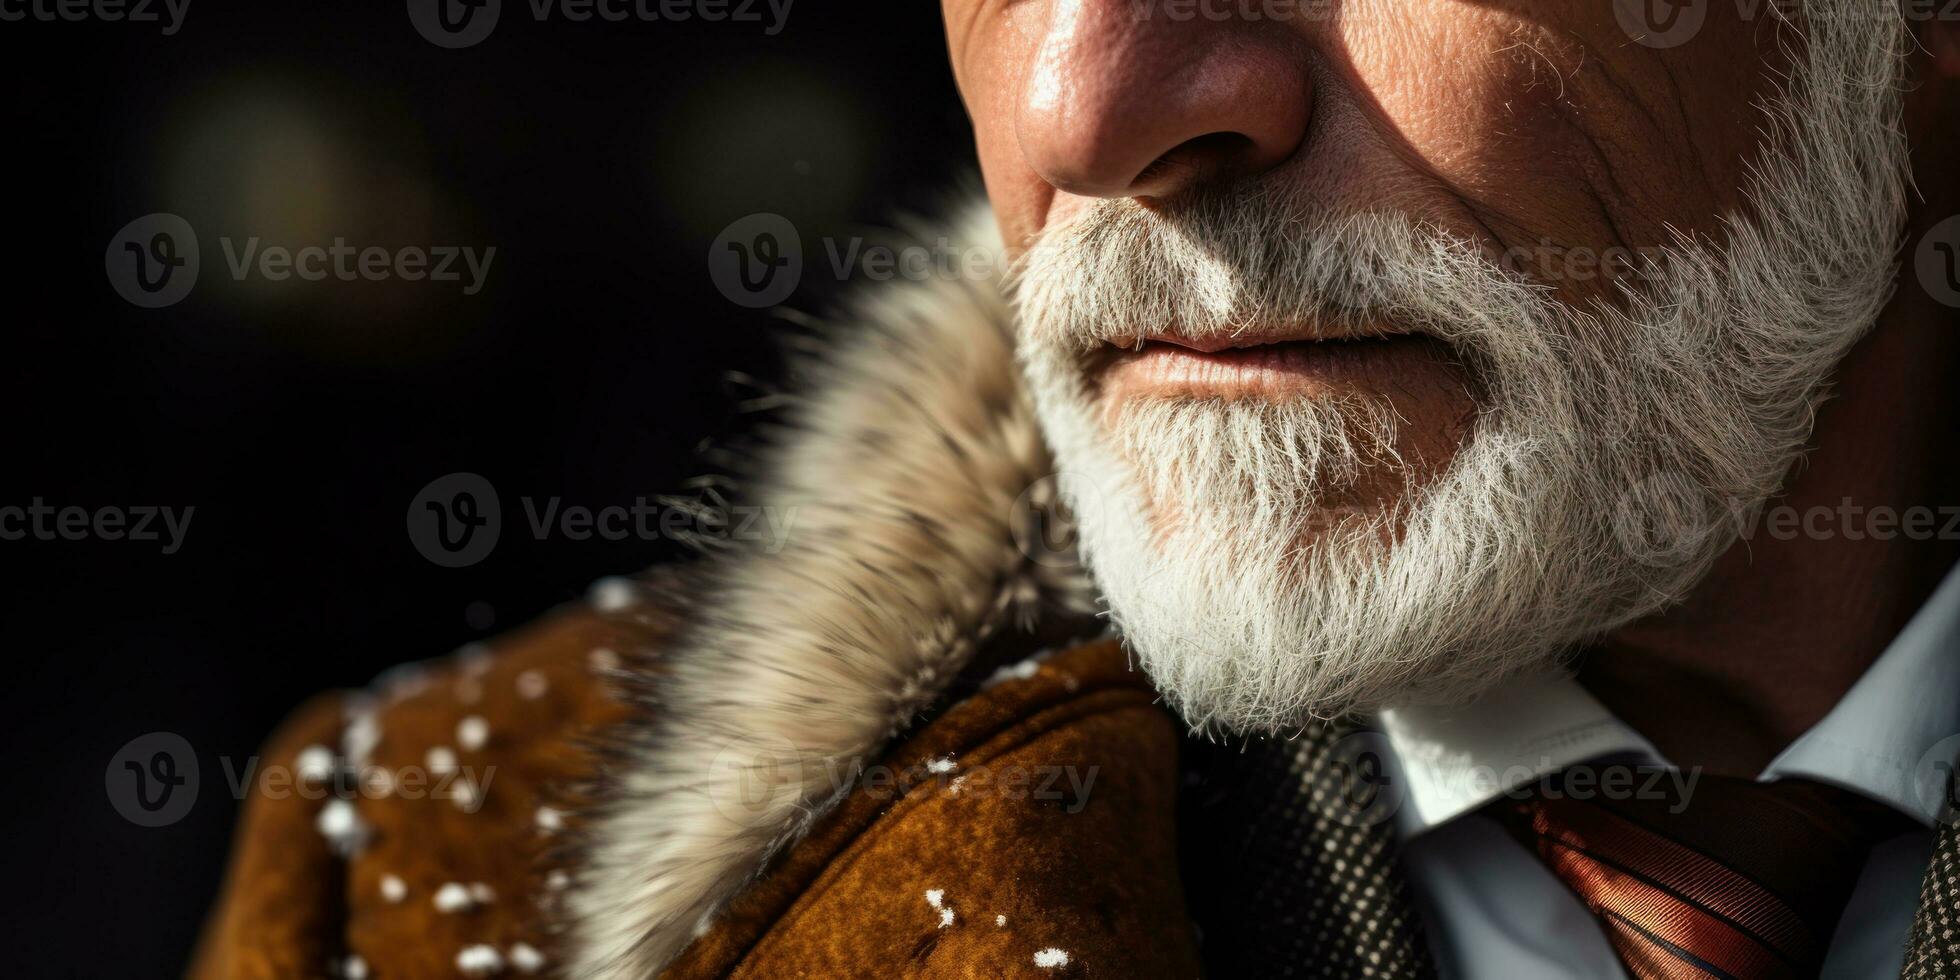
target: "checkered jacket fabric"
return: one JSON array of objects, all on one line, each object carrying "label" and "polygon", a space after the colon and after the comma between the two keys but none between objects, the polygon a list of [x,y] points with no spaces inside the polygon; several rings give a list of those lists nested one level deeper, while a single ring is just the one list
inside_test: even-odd
[{"label": "checkered jacket fabric", "polygon": [[[1938,832],[1932,858],[1925,877],[1902,977],[1906,980],[1949,980],[1960,977],[1960,809],[1949,808]],[[1950,784],[1948,799],[1956,799],[1955,785]]]}]

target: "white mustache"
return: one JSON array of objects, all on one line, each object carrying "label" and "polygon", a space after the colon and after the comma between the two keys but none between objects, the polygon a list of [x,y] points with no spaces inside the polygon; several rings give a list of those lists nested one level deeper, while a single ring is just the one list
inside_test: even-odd
[{"label": "white mustache", "polygon": [[1023,312],[1027,342],[1085,352],[1107,345],[1133,346],[1138,338],[1160,335],[1204,342],[1284,332],[1330,338],[1420,332],[1491,354],[1494,348],[1545,343],[1522,334],[1551,319],[1547,291],[1490,260],[1484,244],[1390,212],[1328,214],[1263,187],[1221,189],[1181,204],[1149,210],[1129,200],[1099,201],[1075,221],[1045,233],[1018,262],[1009,279],[1010,292]]}]

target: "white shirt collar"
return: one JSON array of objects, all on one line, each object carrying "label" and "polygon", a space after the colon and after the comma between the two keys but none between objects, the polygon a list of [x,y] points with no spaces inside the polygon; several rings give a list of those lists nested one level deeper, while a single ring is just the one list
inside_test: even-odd
[{"label": "white shirt collar", "polygon": [[[1560,768],[1611,758],[1638,766],[1670,766],[1652,745],[1568,677],[1534,676],[1508,682],[1470,706],[1390,709],[1378,718],[1407,787],[1407,803],[1398,813],[1399,827],[1408,837],[1432,829]],[[1767,780],[1800,776],[1839,786],[1887,805],[1930,826],[1940,818],[1945,775],[1934,762],[1960,755],[1960,571],[1958,567],[1828,715],[1782,751],[1757,778]]]},{"label": "white shirt collar", "polygon": [[1801,776],[1840,786],[1886,804],[1932,827],[1939,820],[1944,799],[1945,774],[1934,763],[1960,763],[1960,569],[1955,569],[1887,649],[1822,720],[1784,749],[1767,767],[1761,779]]}]

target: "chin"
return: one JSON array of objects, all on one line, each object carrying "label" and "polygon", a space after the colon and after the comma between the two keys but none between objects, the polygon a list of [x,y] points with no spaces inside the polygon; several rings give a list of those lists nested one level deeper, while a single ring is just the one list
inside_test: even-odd
[{"label": "chin", "polygon": [[1226,391],[1143,385],[1119,372],[1099,374],[1076,359],[1036,355],[1025,358],[1039,416],[1063,471],[1062,486],[1076,515],[1083,552],[1112,617],[1155,685],[1195,729],[1246,734],[1282,734],[1310,720],[1417,700],[1460,700],[1501,678],[1556,662],[1545,645],[1492,634],[1476,637],[1450,628],[1450,610],[1475,578],[1477,561],[1448,547],[1465,532],[1439,530],[1429,501],[1462,476],[1458,449],[1478,444],[1461,420],[1473,414],[1445,399],[1404,399],[1410,385],[1355,378]]},{"label": "chin", "polygon": [[1189,546],[1186,536],[1247,532],[1269,535],[1295,553],[1361,536],[1388,545],[1401,533],[1412,503],[1445,472],[1472,431],[1477,408],[1462,360],[1448,344],[1431,337],[1412,334],[1359,340],[1265,343],[1209,352],[1158,342],[1107,352],[1084,363],[1083,386],[1100,442],[1112,447],[1125,474],[1140,480],[1151,540],[1164,552]]}]

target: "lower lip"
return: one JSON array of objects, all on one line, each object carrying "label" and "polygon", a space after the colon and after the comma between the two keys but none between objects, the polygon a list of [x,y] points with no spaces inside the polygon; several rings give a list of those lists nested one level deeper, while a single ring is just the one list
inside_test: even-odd
[{"label": "lower lip", "polygon": [[1102,371],[1100,380],[1103,393],[1120,397],[1137,396],[1213,398],[1261,398],[1365,392],[1382,393],[1423,383],[1433,375],[1438,382],[1455,371],[1450,347],[1437,339],[1419,335],[1399,335],[1390,337],[1331,341],[1299,341],[1206,352],[1164,343],[1147,343],[1142,349],[1118,351]]}]

